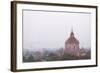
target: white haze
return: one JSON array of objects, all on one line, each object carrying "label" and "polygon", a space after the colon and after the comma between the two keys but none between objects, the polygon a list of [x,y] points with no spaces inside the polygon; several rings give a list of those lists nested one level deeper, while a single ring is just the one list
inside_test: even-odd
[{"label": "white haze", "polygon": [[72,28],[76,38],[78,39],[80,43],[80,47],[86,47],[90,48],[91,46],[91,14],[81,13],[69,13],[65,12],[67,13],[57,12],[51,12],[35,11],[24,11],[23,14],[23,48],[27,49],[42,48],[59,48],[63,47],[63,49],[65,44],[65,40],[67,40],[70,35]]}]

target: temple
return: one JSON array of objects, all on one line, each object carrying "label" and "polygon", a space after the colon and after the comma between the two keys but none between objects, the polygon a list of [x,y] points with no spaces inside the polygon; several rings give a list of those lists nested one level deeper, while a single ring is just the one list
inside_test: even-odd
[{"label": "temple", "polygon": [[71,31],[70,36],[65,42],[65,49],[64,53],[66,53],[73,56],[79,56],[80,54],[80,52],[79,41],[75,38],[74,33],[75,32]]}]

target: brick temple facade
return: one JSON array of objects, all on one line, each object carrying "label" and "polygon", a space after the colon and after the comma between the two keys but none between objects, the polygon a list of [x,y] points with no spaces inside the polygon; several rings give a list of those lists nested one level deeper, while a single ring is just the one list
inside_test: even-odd
[{"label": "brick temple facade", "polygon": [[66,53],[73,56],[80,56],[80,52],[79,41],[75,38],[73,30],[70,34],[70,36],[65,42],[65,48],[64,53]]}]

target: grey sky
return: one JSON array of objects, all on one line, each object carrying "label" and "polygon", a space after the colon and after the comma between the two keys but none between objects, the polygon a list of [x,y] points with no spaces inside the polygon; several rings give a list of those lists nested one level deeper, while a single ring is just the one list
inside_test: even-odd
[{"label": "grey sky", "polygon": [[35,11],[24,11],[23,14],[23,48],[31,49],[32,48],[58,48],[63,47],[64,49],[65,40],[67,40],[70,35],[71,30],[73,29],[75,36],[79,41],[80,43],[80,47],[90,47],[91,45],[91,14],[79,13],[69,13],[65,12],[67,13],[59,12],[51,12]]}]

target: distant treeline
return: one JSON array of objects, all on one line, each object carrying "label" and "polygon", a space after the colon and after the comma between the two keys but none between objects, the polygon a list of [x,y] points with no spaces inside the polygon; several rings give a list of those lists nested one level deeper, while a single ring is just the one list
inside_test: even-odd
[{"label": "distant treeline", "polygon": [[27,51],[29,50],[23,52],[23,62],[35,62],[48,61],[59,61],[63,60],[61,61],[66,60],[78,60],[87,59],[91,59],[91,50],[88,50],[87,49],[86,54],[85,56],[78,57],[67,54],[63,54],[63,55],[59,53],[61,52],[57,52],[55,51],[56,52],[46,51],[42,52],[36,51]]}]

